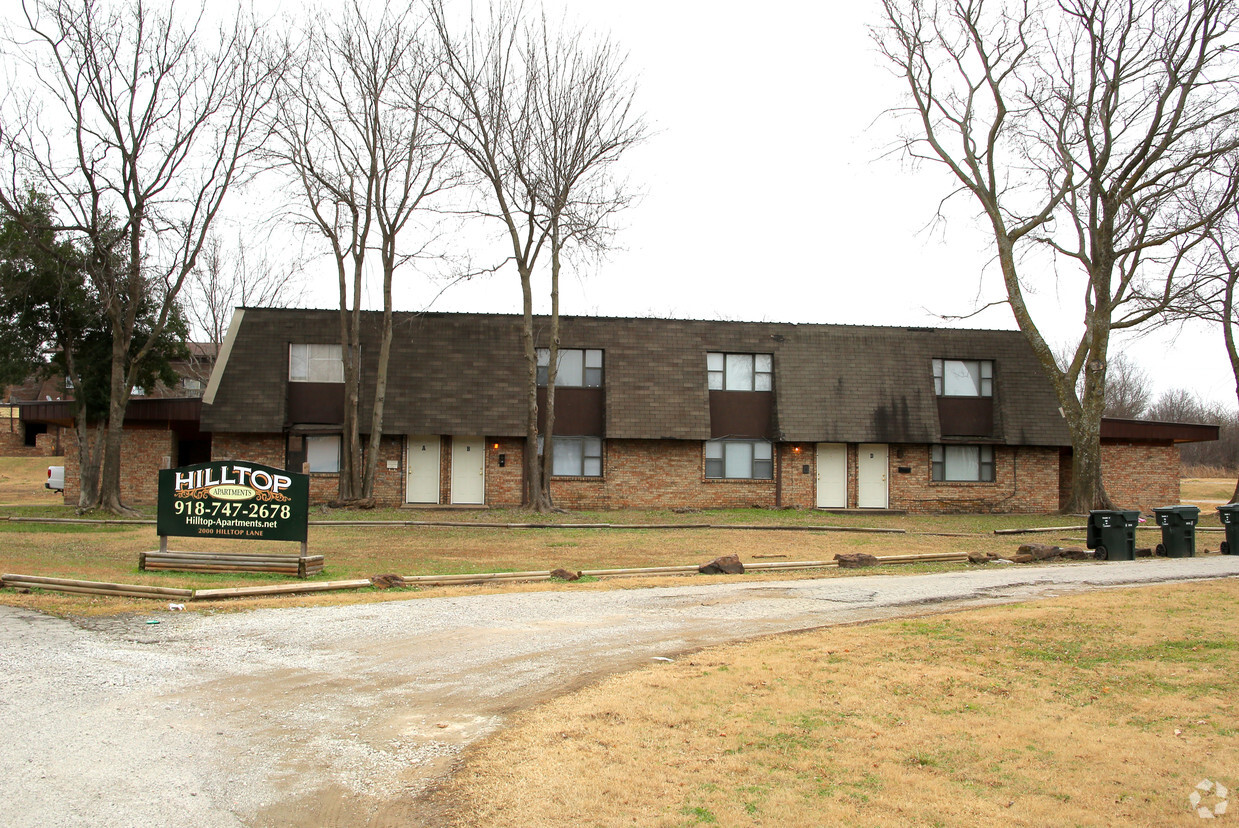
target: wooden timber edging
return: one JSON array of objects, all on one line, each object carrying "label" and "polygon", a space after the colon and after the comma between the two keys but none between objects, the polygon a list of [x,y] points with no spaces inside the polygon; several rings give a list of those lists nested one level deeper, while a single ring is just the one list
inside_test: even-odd
[{"label": "wooden timber edging", "polygon": [[95,595],[152,598],[162,600],[173,598],[191,600],[194,596],[194,590],[142,585],[136,585],[54,578],[4,573],[0,578],[4,586]]},{"label": "wooden timber edging", "polygon": [[[165,587],[84,581],[15,574],[5,574],[0,577],[0,586],[49,590],[76,594],[157,599],[206,600],[229,598],[270,596],[368,588],[373,583],[368,579],[265,585],[245,587],[190,590]],[[408,585],[429,586],[472,585],[490,583],[547,581],[552,578],[550,571],[521,571],[517,572],[405,576],[402,580]],[[582,576],[605,577],[625,577],[696,574],[700,568],[696,565],[581,571]],[[835,569],[838,565],[834,560],[753,563],[744,565],[748,572],[775,572],[802,569]],[[932,553],[917,555],[878,556],[877,565],[928,562],[967,562],[967,555],[962,553]]]}]

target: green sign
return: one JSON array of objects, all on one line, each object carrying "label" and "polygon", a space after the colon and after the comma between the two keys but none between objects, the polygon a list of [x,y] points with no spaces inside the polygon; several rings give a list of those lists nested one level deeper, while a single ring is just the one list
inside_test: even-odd
[{"label": "green sign", "polygon": [[307,542],[309,476],[244,461],[221,461],[159,471],[157,529],[158,535]]}]

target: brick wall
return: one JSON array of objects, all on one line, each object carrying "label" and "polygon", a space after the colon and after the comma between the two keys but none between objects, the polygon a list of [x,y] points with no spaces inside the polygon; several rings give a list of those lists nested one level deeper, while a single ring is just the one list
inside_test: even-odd
[{"label": "brick wall", "polygon": [[[374,482],[374,495],[379,504],[397,504],[402,501],[404,489],[404,459],[403,455],[404,439],[402,435],[385,435],[380,442],[380,454]],[[394,467],[389,469],[389,463],[394,463]]]},{"label": "brick wall", "polygon": [[[167,427],[133,425],[125,427],[121,451],[121,469],[120,486],[122,502],[130,504],[155,504],[158,493],[158,470],[170,468],[175,456],[176,435]],[[80,467],[76,430],[63,429],[65,479],[65,503],[77,505],[80,495]]]},{"label": "brick wall", "polygon": [[[496,506],[519,506],[522,499],[522,465],[524,453],[524,438],[487,438],[487,457],[485,474],[487,503]],[[446,449],[442,456],[443,470],[442,503],[450,502],[450,454]],[[498,466],[500,455],[504,457],[504,467]],[[552,497],[558,497],[558,489],[552,488]],[[587,508],[606,508],[591,506]]]},{"label": "brick wall", "polygon": [[64,430],[64,438],[63,442],[64,452],[64,492],[65,504],[78,506],[80,495],[80,474],[79,451],[76,428]]},{"label": "brick wall", "polygon": [[[776,480],[705,480],[702,443],[694,441],[654,440],[611,440],[604,442],[604,478],[553,478],[552,491],[556,504],[569,509],[639,508],[643,509],[776,507],[811,508],[816,504],[816,447],[812,444],[777,444]],[[1060,449],[995,446],[995,480],[991,483],[932,482],[928,445],[889,445],[889,507],[914,512],[1053,512],[1059,507]],[[1118,505],[1145,510],[1178,502],[1178,450],[1174,445],[1104,444],[1103,450],[1107,490]],[[174,451],[175,437],[168,429],[127,427],[122,496],[131,503],[155,501],[158,468]],[[520,505],[523,440],[519,438],[487,438],[485,445],[486,503],[495,507]],[[242,459],[282,468],[285,460],[285,437],[277,434],[216,434],[213,439],[212,460]],[[403,504],[405,480],[404,436],[390,435],[383,438],[374,494],[381,505],[394,506]],[[72,431],[66,430],[66,503],[77,500],[77,453]],[[338,475],[316,474],[311,476],[311,501],[326,503],[338,497]],[[440,503],[451,503],[451,437],[443,437],[440,455]],[[854,509],[857,501],[857,445],[848,445],[848,503]]]},{"label": "brick wall", "polygon": [[1156,507],[1179,504],[1180,500],[1180,449],[1174,444],[1108,443],[1102,443],[1103,481],[1108,495],[1117,507],[1147,512]]},{"label": "brick wall", "polygon": [[781,474],[781,506],[810,509],[816,505],[816,465],[814,444],[776,444]]},{"label": "brick wall", "polygon": [[[816,501],[816,449],[814,444],[778,444],[777,480],[705,480],[702,443],[694,441],[612,440],[604,442],[604,478],[553,478],[551,492],[557,505],[570,509],[645,508],[812,508]],[[930,480],[930,449],[924,445],[890,446],[890,507],[915,512],[1050,512],[1058,508],[1058,449],[996,447],[994,483],[935,483]],[[485,445],[486,458],[485,483],[488,506],[520,505],[523,441],[519,438],[487,438]],[[282,464],[283,441],[278,435],[216,435],[213,458],[237,457],[275,465]],[[403,436],[385,437],[375,493],[381,505],[403,504],[404,478]],[[451,503],[451,437],[443,437],[440,455],[440,504]],[[311,501],[326,502],[337,498],[336,475],[312,475]],[[856,507],[857,446],[848,448],[849,504]],[[397,469],[387,469],[388,459],[396,461]],[[910,473],[898,474],[898,467],[910,468]]]},{"label": "brick wall", "polygon": [[[917,513],[944,512],[977,513],[1048,513],[1058,509],[1059,448],[995,446],[994,450],[995,478],[993,482],[936,482],[931,480],[931,449],[925,445],[891,445],[890,500],[891,508]],[[899,467],[911,469],[906,473],[899,473]]]},{"label": "brick wall", "polygon": [[25,445],[23,426],[19,419],[0,418],[0,456],[25,457],[37,455],[36,449]]},{"label": "brick wall", "polygon": [[217,433],[212,436],[211,457],[212,461],[232,460],[244,460],[283,469],[286,459],[286,440],[282,434],[261,434]]},{"label": "brick wall", "polygon": [[36,435],[36,446],[26,446],[25,441],[25,426],[19,417],[0,417],[0,456],[19,457],[56,456],[61,449],[60,442],[61,427],[49,424],[47,433]]},{"label": "brick wall", "polygon": [[704,480],[703,444],[695,441],[611,440],[604,443],[604,480],[555,478],[552,482],[552,493],[557,505],[569,508],[625,508],[662,509],[674,507],[709,508],[770,507],[774,505],[775,482],[771,480],[742,481]]}]

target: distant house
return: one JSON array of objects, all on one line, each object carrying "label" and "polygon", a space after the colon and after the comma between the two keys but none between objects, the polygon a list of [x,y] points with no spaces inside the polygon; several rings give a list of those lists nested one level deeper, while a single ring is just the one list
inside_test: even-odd
[{"label": "distant house", "polygon": [[[1048,512],[1057,510],[1071,487],[1070,441],[1055,395],[1019,332],[685,320],[563,317],[551,488],[557,504],[570,508],[768,507],[983,512]],[[525,374],[518,316],[474,314],[396,314],[376,496],[384,505],[506,506],[519,504],[525,427]],[[337,314],[327,310],[238,309],[204,396],[197,440],[208,441],[213,459],[240,458],[311,473],[313,498],[328,501],[337,492],[344,397]],[[1103,457],[1108,493],[1120,504],[1144,509],[1178,501],[1179,442],[1217,439],[1214,426],[1105,421]],[[362,334],[364,394],[371,394],[378,349],[379,315],[366,314]],[[157,457],[173,465],[185,464],[177,422],[169,418]],[[362,423],[368,423],[372,399],[362,399]],[[540,381],[546,382],[546,351],[540,349]],[[539,346],[545,346],[545,320],[539,320]]]}]

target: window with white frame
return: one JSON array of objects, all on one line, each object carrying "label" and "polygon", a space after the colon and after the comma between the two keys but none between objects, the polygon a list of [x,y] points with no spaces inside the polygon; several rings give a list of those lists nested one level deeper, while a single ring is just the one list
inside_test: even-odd
[{"label": "window with white frame", "polygon": [[931,477],[934,482],[993,482],[995,478],[993,446],[961,445],[933,445],[931,452],[932,468]]},{"label": "window with white frame", "polygon": [[968,360],[932,359],[935,393],[939,396],[970,397],[991,397],[993,393],[993,362],[989,360]]},{"label": "window with white frame", "polygon": [[306,460],[309,472],[314,473],[339,473],[340,466],[341,435],[333,434],[331,435],[306,435],[305,442]]},{"label": "window with white frame", "polygon": [[773,479],[772,445],[766,440],[712,440],[705,443],[705,475],[707,479]]},{"label": "window with white frame", "polygon": [[[603,351],[599,349],[559,349],[558,354],[558,364],[555,387],[603,387]],[[538,348],[536,352],[537,360],[537,383],[541,388],[547,385],[549,377],[550,351],[545,348]]]},{"label": "window with white frame", "polygon": [[553,454],[552,465],[553,476],[602,477],[602,439],[597,437],[556,436],[552,437]]},{"label": "window with white frame", "polygon": [[187,377],[182,379],[182,385],[187,390],[196,391],[202,389],[202,384],[200,380]]},{"label": "window with white frame", "polygon": [[293,382],[342,383],[344,379],[342,352],[340,344],[308,344],[290,343],[289,380]]},{"label": "window with white frame", "polygon": [[708,352],[707,357],[708,390],[745,391],[772,391],[773,360],[771,354],[751,354]]}]

